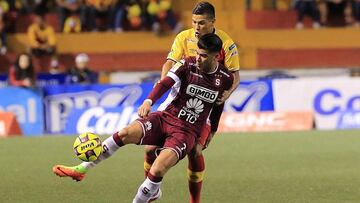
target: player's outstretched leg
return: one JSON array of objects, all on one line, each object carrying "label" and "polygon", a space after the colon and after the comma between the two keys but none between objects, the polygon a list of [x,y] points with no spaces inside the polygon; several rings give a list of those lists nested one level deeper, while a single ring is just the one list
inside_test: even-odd
[{"label": "player's outstretched leg", "polygon": [[80,182],[84,177],[87,171],[91,168],[96,166],[97,164],[113,155],[119,148],[127,144],[132,143],[134,144],[139,143],[143,135],[143,130],[141,124],[135,121],[133,123],[121,130],[115,133],[110,137],[108,138],[102,143],[103,147],[103,151],[96,161],[92,162],[82,162],[80,165],[72,167],[68,167],[60,165],[53,166],[53,172],[57,175],[61,177],[70,177]]},{"label": "player's outstretched leg", "polygon": [[85,176],[86,172],[91,168],[95,167],[97,164],[113,155],[120,147],[124,145],[124,144],[119,135],[122,133],[125,133],[126,129],[123,130],[115,133],[114,132],[113,136],[107,138],[102,144],[103,150],[102,154],[98,157],[98,159],[93,162],[83,162],[79,165],[70,167],[70,166],[57,165],[53,167],[53,171],[57,176],[64,177],[69,177],[77,181],[81,181]]},{"label": "player's outstretched leg", "polygon": [[[204,158],[200,150],[200,153],[196,153],[195,149],[193,152],[188,155],[188,184],[190,195],[190,203],[200,203],[201,198],[201,194],[202,184],[205,168],[205,163]],[[198,147],[200,146],[199,144]]]}]

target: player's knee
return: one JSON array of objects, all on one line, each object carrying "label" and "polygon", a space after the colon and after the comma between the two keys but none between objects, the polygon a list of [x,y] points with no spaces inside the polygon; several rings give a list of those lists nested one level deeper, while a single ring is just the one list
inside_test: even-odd
[{"label": "player's knee", "polygon": [[193,148],[189,154],[190,157],[197,157],[202,156],[202,147],[201,145],[197,145],[197,146]]},{"label": "player's knee", "polygon": [[127,127],[126,127],[122,129],[118,132],[118,135],[120,138],[125,144],[130,143],[129,140],[129,131]]},{"label": "player's knee", "polygon": [[190,182],[196,182],[194,183],[201,182],[203,180],[204,172],[204,171],[197,172],[195,171],[188,170],[188,172],[187,177]]},{"label": "player's knee", "polygon": [[157,177],[163,177],[168,169],[165,165],[161,164],[155,164],[157,165],[153,165],[150,170],[151,174]]},{"label": "player's knee", "polygon": [[147,156],[154,156],[155,154],[156,148],[158,147],[155,146],[147,145],[144,147],[145,153]]},{"label": "player's knee", "polygon": [[178,159],[178,158],[175,152],[169,149],[164,149],[159,155],[156,159],[156,160],[153,164],[150,170],[150,173],[158,177],[162,177],[166,174],[169,169],[177,163]]},{"label": "player's knee", "polygon": [[200,149],[197,148],[195,152],[195,157],[203,156],[202,155],[202,149],[198,148]]},{"label": "player's knee", "polygon": [[126,138],[128,135],[128,128],[124,128],[120,130],[117,134],[121,139]]}]

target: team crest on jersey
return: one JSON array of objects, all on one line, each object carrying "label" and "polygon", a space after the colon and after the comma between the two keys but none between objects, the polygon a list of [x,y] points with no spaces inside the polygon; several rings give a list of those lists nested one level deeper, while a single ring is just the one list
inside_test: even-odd
[{"label": "team crest on jersey", "polygon": [[239,52],[235,51],[231,53],[230,57],[231,57],[238,54],[238,53]]},{"label": "team crest on jersey", "polygon": [[210,103],[214,103],[215,102],[219,92],[208,89],[204,87],[193,84],[189,84],[186,90],[186,93],[192,96],[194,96],[202,100]]}]

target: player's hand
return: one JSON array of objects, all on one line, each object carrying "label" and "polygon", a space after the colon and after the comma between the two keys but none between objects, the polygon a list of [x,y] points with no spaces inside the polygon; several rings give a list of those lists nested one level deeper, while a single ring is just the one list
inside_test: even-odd
[{"label": "player's hand", "polygon": [[151,103],[147,100],[145,100],[142,105],[138,108],[138,116],[142,118],[147,116],[150,113],[151,109]]},{"label": "player's hand", "polygon": [[230,91],[224,91],[221,97],[222,98],[219,98],[216,102],[217,105],[221,105],[222,104],[230,97],[231,93]]},{"label": "player's hand", "polygon": [[207,148],[211,141],[216,132],[210,132],[210,133],[205,143],[204,149]]}]

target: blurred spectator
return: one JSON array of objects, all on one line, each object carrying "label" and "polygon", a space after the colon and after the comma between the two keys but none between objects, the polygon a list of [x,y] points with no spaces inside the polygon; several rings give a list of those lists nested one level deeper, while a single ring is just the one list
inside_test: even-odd
[{"label": "blurred spectator", "polygon": [[305,15],[308,14],[312,18],[313,24],[313,28],[316,29],[320,28],[320,18],[316,0],[298,0],[295,7],[298,12],[298,15],[296,27],[297,29],[301,29],[304,27],[303,20]]},{"label": "blurred spectator", "polygon": [[69,69],[67,73],[68,75],[66,79],[66,83],[71,84],[90,84],[97,83],[97,74],[89,69],[88,66],[89,58],[87,54],[83,53],[77,55],[75,61],[75,66]]},{"label": "blurred spectator", "polygon": [[353,11],[355,22],[355,27],[360,27],[360,0],[354,0],[353,3]]},{"label": "blurred spectator", "polygon": [[77,33],[81,32],[82,26],[81,20],[77,16],[73,15],[68,17],[67,17],[64,24],[63,32],[66,33]]},{"label": "blurred spectator", "polygon": [[350,76],[353,77],[360,77],[360,68],[351,68],[350,71]]},{"label": "blurred spectator", "polygon": [[132,29],[139,29],[141,26],[143,22],[142,17],[142,13],[141,2],[138,0],[123,0],[118,2],[116,6],[115,22],[114,20],[115,25],[114,25],[116,33],[117,32],[121,32],[125,29],[123,29],[123,24],[126,20],[131,28]]},{"label": "blurred spectator", "polygon": [[35,16],[34,23],[29,26],[28,31],[28,35],[31,53],[35,56],[38,57],[49,56],[51,57],[50,70],[52,72],[56,70],[58,66],[58,62],[56,52],[56,39],[54,29],[50,26],[45,23],[43,16],[39,15]]},{"label": "blurred spectator", "polygon": [[12,0],[14,3],[15,7],[21,11],[23,13],[34,13],[38,15],[44,15],[49,12],[49,7],[51,7],[50,3],[51,4],[53,4],[53,1],[43,0]]},{"label": "blurred spectator", "polygon": [[[64,32],[69,32],[73,31],[80,32],[81,30],[81,26],[85,20],[84,18],[85,18],[84,14],[85,10],[83,6],[82,8],[81,0],[56,0],[56,2],[58,6],[58,12],[60,23],[60,30],[64,30]],[[80,14],[80,18],[79,20],[79,16]]]},{"label": "blurred spectator", "polygon": [[321,0],[319,5],[320,15],[320,21],[323,25],[330,26],[339,26],[350,25],[353,21],[351,4],[351,0]]},{"label": "blurred spectator", "polygon": [[162,28],[161,26],[165,24],[164,23],[170,27],[173,32],[177,34],[178,33],[183,29],[183,25],[177,21],[173,12],[171,8],[171,0],[148,0],[147,9],[149,25],[150,24],[152,25],[152,29],[157,35],[162,33],[161,32]]},{"label": "blurred spectator", "polygon": [[16,23],[18,16],[18,15],[22,8],[22,5],[20,1],[18,0],[7,0],[7,1],[9,8],[9,9],[5,17],[6,27],[6,32],[9,33],[14,33],[16,30]]},{"label": "blurred spectator", "polygon": [[18,56],[14,65],[10,68],[9,73],[9,85],[15,86],[26,87],[33,87],[35,84],[35,75],[31,57],[29,54],[23,53],[19,55]]},{"label": "blurred spectator", "polygon": [[4,0],[0,0],[0,46],[0,54],[5,55],[7,51],[6,30],[5,17],[6,14],[9,10],[9,4]]},{"label": "blurred spectator", "polygon": [[85,27],[90,31],[95,31],[99,30],[97,25],[97,21],[96,20],[101,17],[106,19],[106,29],[109,31],[114,29],[114,18],[116,10],[116,6],[117,0],[86,0],[85,10],[86,14],[86,25]]}]

